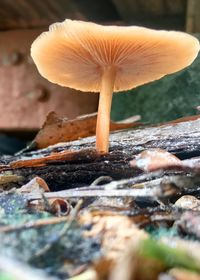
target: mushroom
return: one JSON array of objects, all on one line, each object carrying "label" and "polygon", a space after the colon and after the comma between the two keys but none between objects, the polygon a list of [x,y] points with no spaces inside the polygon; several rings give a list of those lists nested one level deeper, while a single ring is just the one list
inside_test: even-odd
[{"label": "mushroom", "polygon": [[41,75],[52,82],[64,86],[70,87],[81,91],[100,92],[96,130],[96,148],[98,152],[108,152],[109,144],[110,115],[113,92],[128,90],[152,81],[159,79],[167,74],[176,72],[191,64],[198,54],[199,48],[199,43],[196,38],[186,33],[174,31],[155,30],[142,27],[132,26],[128,27],[124,26],[105,26],[93,23],[66,19],[63,23],[56,23],[50,26],[49,31],[41,34],[33,43],[31,49],[31,55]]}]

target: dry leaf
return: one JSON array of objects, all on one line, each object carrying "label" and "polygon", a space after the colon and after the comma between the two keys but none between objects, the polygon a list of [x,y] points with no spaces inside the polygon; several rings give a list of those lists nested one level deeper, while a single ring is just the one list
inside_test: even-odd
[{"label": "dry leaf", "polygon": [[[52,111],[48,116],[42,128],[38,133],[33,141],[36,145],[38,149],[44,148],[57,143],[62,142],[67,142],[95,135],[96,127],[97,114],[92,114],[80,116],[75,119],[70,120],[66,118],[60,118]],[[140,124],[136,121],[140,120],[140,116],[135,116],[121,122],[112,122],[111,120],[110,126],[110,130],[112,131],[130,128],[138,126]]]},{"label": "dry leaf", "polygon": [[138,228],[133,222],[130,218],[122,215],[114,214],[113,212],[95,211],[91,212],[88,212],[83,215],[81,215],[80,219],[80,223],[84,225],[88,225],[88,224],[92,225],[91,229],[85,232],[85,236],[89,237],[93,237],[98,236],[101,238],[102,248],[107,252],[108,252],[106,257],[110,259],[117,259],[120,254],[126,247],[128,242],[134,238],[138,237],[139,239],[143,239],[148,237],[148,235],[145,231]]},{"label": "dry leaf", "polygon": [[56,199],[49,200],[50,210],[51,213],[58,216],[65,216],[69,214],[72,208],[69,202],[68,201],[63,199],[58,198]]},{"label": "dry leaf", "polygon": [[29,193],[34,192],[38,193],[39,192],[40,194],[41,190],[43,192],[49,192],[50,190],[47,184],[42,178],[37,176],[26,184],[22,186],[22,187],[17,190],[17,192],[22,193]]},{"label": "dry leaf", "polygon": [[135,240],[143,240],[147,238],[148,234],[143,230],[138,228],[134,223],[131,218],[111,212],[101,211],[92,211],[83,213],[79,218],[79,222],[88,229],[83,232],[86,237],[98,238],[101,242],[101,249],[103,254],[102,258],[98,260],[93,263],[98,275],[98,279],[107,279],[111,271],[123,254],[124,250],[129,246],[129,241],[135,242]]},{"label": "dry leaf", "polygon": [[63,199],[58,198],[54,199],[49,199],[45,197],[41,197],[41,199],[34,200],[29,202],[29,207],[38,211],[46,211],[51,213],[57,216],[67,216],[70,212],[72,208],[68,201]]},{"label": "dry leaf", "polygon": [[136,167],[144,171],[149,172],[155,171],[161,169],[165,169],[176,166],[181,166],[181,160],[178,159],[178,158],[166,151],[161,149],[150,149],[152,150],[148,150],[144,151],[135,157],[135,159],[130,162],[130,164],[132,167]]}]

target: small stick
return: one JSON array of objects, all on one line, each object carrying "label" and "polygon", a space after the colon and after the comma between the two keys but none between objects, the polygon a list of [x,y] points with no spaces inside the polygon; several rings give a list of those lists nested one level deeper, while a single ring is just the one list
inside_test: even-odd
[{"label": "small stick", "polygon": [[53,245],[59,241],[66,233],[70,228],[72,224],[72,223],[75,219],[80,208],[82,204],[82,200],[79,200],[74,209],[73,208],[68,218],[68,223],[66,223],[56,238],[51,242],[47,244],[36,253],[33,257],[39,257],[43,255],[51,249]]},{"label": "small stick", "polygon": [[[131,188],[123,189],[101,189],[99,190],[95,189],[91,191],[88,187],[88,190],[73,189],[55,192],[50,192],[45,194],[46,199],[51,198],[61,198],[65,199],[72,198],[76,198],[97,197],[146,197],[155,198],[155,195],[159,195],[157,193],[157,187],[156,190],[151,188],[147,189],[148,188],[142,189],[129,189]],[[30,201],[35,200],[41,199],[41,194],[39,193],[28,193],[30,194],[25,194],[24,197]]]},{"label": "small stick", "polygon": [[82,200],[79,200],[75,208],[71,210],[70,215],[66,217],[56,217],[45,219],[39,219],[36,221],[31,221],[20,225],[10,226],[4,226],[0,227],[0,233],[18,232],[24,230],[35,228],[39,228],[44,226],[57,224],[65,222],[67,222],[71,223],[75,218],[82,203]]},{"label": "small stick", "polygon": [[19,225],[11,226],[13,225],[4,226],[0,227],[0,233],[4,233],[15,232],[21,232],[19,231],[35,228],[39,228],[44,226],[57,224],[62,223],[68,221],[69,217],[52,217],[54,218],[43,219],[39,219],[36,221],[32,221]]}]

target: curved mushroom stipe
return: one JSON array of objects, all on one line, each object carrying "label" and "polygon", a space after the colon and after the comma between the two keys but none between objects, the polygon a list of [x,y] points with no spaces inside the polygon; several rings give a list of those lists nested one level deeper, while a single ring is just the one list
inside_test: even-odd
[{"label": "curved mushroom stipe", "polygon": [[100,152],[108,152],[110,113],[113,92],[121,91],[131,89],[149,82],[159,79],[168,74],[176,72],[186,67],[192,63],[196,57],[199,51],[199,41],[194,37],[186,33],[174,31],[155,30],[142,27],[132,26],[128,27],[114,26],[105,26],[93,23],[66,19],[64,22],[51,25],[48,32],[42,33],[33,43],[31,49],[31,55],[41,75],[50,81],[57,84],[77,89],[83,91],[100,92],[99,104],[96,135],[96,149]]}]

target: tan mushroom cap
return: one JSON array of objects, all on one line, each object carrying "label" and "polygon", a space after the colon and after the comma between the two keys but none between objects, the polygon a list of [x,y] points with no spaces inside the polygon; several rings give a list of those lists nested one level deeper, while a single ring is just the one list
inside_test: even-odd
[{"label": "tan mushroom cap", "polygon": [[116,72],[114,87],[114,92],[118,91],[127,90],[158,79],[167,74],[178,71],[191,64],[198,54],[199,48],[199,41],[192,36],[182,32],[161,30],[161,31],[135,26],[126,27],[112,26],[104,26],[93,23],[66,19],[64,22],[54,24],[50,26],[49,31],[42,34],[36,39],[32,45],[31,52],[32,57],[36,64],[41,75],[52,82],[60,85],[69,87],[84,91],[88,91],[99,92],[101,87],[101,81],[103,70],[110,66],[114,68]]}]

